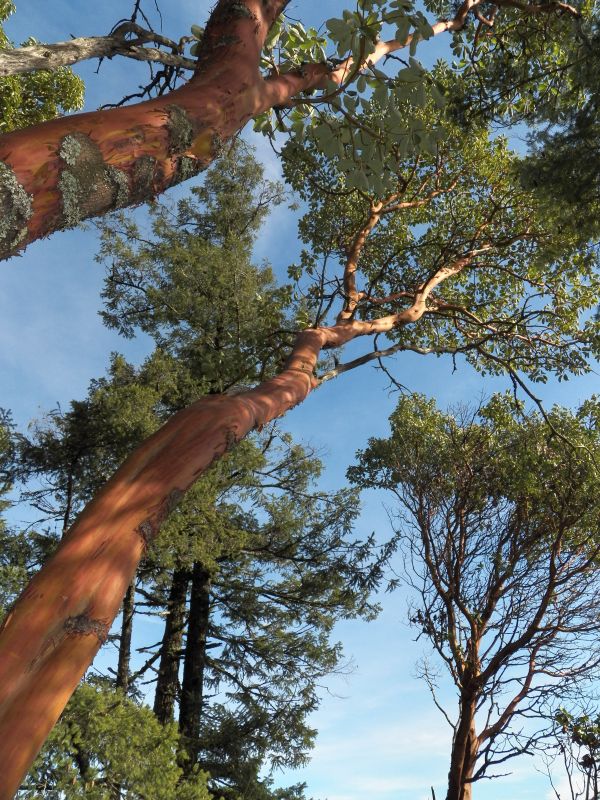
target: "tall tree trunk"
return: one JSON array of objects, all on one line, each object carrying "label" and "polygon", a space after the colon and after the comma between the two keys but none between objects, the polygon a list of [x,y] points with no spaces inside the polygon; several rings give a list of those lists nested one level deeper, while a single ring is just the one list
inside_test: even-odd
[{"label": "tall tree trunk", "polygon": [[475,727],[475,716],[476,698],[471,692],[460,699],[460,715],[452,747],[451,762],[448,780],[448,789],[446,800],[472,800],[472,785],[471,780],[473,776],[477,754],[478,742]]},{"label": "tall tree trunk", "polygon": [[184,738],[184,745],[187,755],[182,767],[185,773],[190,772],[197,760],[200,747],[200,727],[203,699],[204,675],[206,660],[206,649],[209,623],[211,576],[199,561],[193,567],[189,614],[186,643],[179,720],[179,729]]},{"label": "tall tree trunk", "polygon": [[175,700],[177,696],[178,680],[186,607],[187,590],[190,578],[189,570],[181,568],[174,571],[168,601],[168,611],[162,643],[159,668],[153,710],[158,720],[163,724],[173,721]]},{"label": "tall tree trunk", "polygon": [[116,687],[122,689],[126,694],[129,687],[131,648],[135,593],[135,579],[128,586],[123,602],[121,634],[119,648],[119,653],[116,680]]},{"label": "tall tree trunk", "polygon": [[76,686],[103,643],[143,553],[176,503],[193,483],[216,460],[253,429],[261,427],[302,402],[317,383],[313,373],[322,347],[338,347],[361,335],[376,332],[379,320],[369,323],[356,320],[329,328],[308,329],[298,334],[292,354],[281,374],[240,395],[203,398],[172,417],[161,429],[139,446],[79,516],[53,555],[10,610],[0,628],[0,776],[0,800],[10,800]]}]

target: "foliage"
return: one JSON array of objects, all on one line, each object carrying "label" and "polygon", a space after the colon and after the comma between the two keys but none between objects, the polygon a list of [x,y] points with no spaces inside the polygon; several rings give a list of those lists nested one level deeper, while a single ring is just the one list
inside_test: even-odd
[{"label": "foliage", "polygon": [[[420,396],[402,399],[391,418],[392,433],[389,439],[372,439],[348,474],[357,485],[389,489],[398,502],[395,544],[404,556],[403,578],[415,592],[409,620],[427,639],[455,684],[459,693],[458,715],[446,714],[455,731],[450,774],[471,782],[487,775],[492,766],[543,744],[551,734],[544,722],[549,709],[582,691],[597,677],[600,661],[597,608],[600,505],[597,496],[597,466],[600,448],[597,401],[586,402],[576,414],[556,407],[545,420],[535,415],[523,417],[521,408],[508,396],[496,396],[486,405],[474,410],[463,408],[453,415],[440,412],[433,401]],[[422,673],[436,698],[436,669],[424,661]],[[469,754],[459,753],[460,731],[473,731]],[[538,718],[538,729],[522,723]]]},{"label": "foliage", "polygon": [[289,289],[276,287],[270,267],[256,267],[251,264],[251,246],[268,211],[283,200],[281,185],[262,180],[262,172],[253,158],[240,143],[221,161],[219,168],[209,171],[203,185],[192,189],[191,196],[179,202],[175,209],[156,204],[151,210],[152,230],[149,236],[123,214],[103,227],[103,243],[99,259],[110,264],[104,294],[106,303],[105,322],[127,337],[140,330],[151,335],[167,359],[174,358],[171,371],[176,371],[176,361],[184,358],[195,383],[192,390],[197,394],[230,390],[238,384],[247,384],[269,373],[281,360],[281,342],[276,333],[285,326],[285,309],[289,301]]},{"label": "foliage", "polygon": [[[524,161],[521,171],[525,185],[536,187],[542,195],[563,198],[567,205],[565,213],[572,213],[575,207],[581,224],[589,224],[597,218],[600,195],[598,180],[600,169],[600,128],[598,124],[598,109],[600,101],[598,46],[600,39],[597,23],[584,36],[576,41],[578,52],[573,56],[572,81],[574,87],[559,114],[549,114],[551,125],[545,126],[531,134],[532,151]],[[576,89],[578,96],[573,98]]]},{"label": "foliage", "polygon": [[[12,130],[27,127],[55,117],[60,114],[81,109],[84,101],[84,82],[68,68],[60,68],[52,71],[39,71],[22,75],[4,77],[0,78],[0,133],[6,133]],[[4,32],[2,25],[15,10],[12,0],[0,0],[0,48],[9,48],[13,46]],[[31,37],[23,45],[37,43]]]},{"label": "foliage", "polygon": [[117,789],[126,800],[211,800],[206,785],[206,776],[200,773],[182,781],[182,768],[178,765],[179,737],[175,724],[162,726],[154,717],[150,709],[133,701],[101,679],[91,679],[80,686],[70,701],[59,723],[50,735],[42,755],[37,761],[17,797],[23,800],[32,800],[43,797],[49,800],[74,800],[79,797],[88,800],[113,800]]},{"label": "foliage", "polygon": [[552,784],[558,800],[597,800],[600,793],[600,783],[598,771],[598,764],[600,756],[600,717],[586,713],[574,714],[561,707],[554,717],[557,743],[547,754],[547,763],[549,775],[552,781],[552,759],[563,766],[567,774],[568,792],[561,792]]},{"label": "foliage", "polygon": [[[369,175],[358,189],[355,167],[345,150],[335,155],[325,151],[316,134],[307,136],[302,147],[292,141],[284,148],[286,177],[308,205],[299,226],[306,247],[299,262],[289,272],[305,289],[311,324],[328,324],[330,309],[342,301],[349,288],[338,276],[351,265],[359,296],[353,316],[366,321],[400,313],[416,302],[419,290],[438,273],[445,281],[429,296],[423,315],[386,333],[395,353],[408,350],[424,354],[461,354],[482,373],[522,373],[543,382],[550,371],[561,377],[589,370],[589,355],[598,349],[598,326],[589,313],[600,301],[596,248],[589,240],[590,232],[558,204],[541,204],[532,192],[522,189],[518,175],[519,161],[504,138],[491,139],[485,130],[474,128],[467,134],[448,117],[444,118],[445,138],[436,146],[435,155],[407,156],[401,143],[390,141],[384,151],[385,184]],[[359,156],[363,171],[382,169],[369,147],[363,146]],[[433,103],[419,112],[423,127],[429,129],[441,113]],[[359,117],[369,130],[382,113]],[[350,135],[355,149],[363,130]]]}]

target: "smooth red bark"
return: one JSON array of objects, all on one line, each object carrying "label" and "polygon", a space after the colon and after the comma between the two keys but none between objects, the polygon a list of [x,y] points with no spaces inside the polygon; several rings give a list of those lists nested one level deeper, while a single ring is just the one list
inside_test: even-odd
[{"label": "smooth red bark", "polygon": [[264,79],[259,70],[260,54],[270,26],[286,4],[282,2],[220,0],[207,25],[195,75],[186,85],[162,97],[133,105],[65,117],[0,136],[0,195],[0,258],[6,258],[36,239],[113,209],[141,203],[206,167],[220,152],[224,144],[253,117],[277,103],[284,103],[294,93],[322,81],[327,71],[325,65],[314,65],[308,73],[290,75],[286,81]]},{"label": "smooth red bark", "polygon": [[148,542],[154,538],[170,510],[203,471],[252,429],[262,426],[304,400],[315,384],[313,372],[321,347],[339,342],[351,335],[350,329],[338,332],[312,328],[300,334],[291,357],[282,373],[256,388],[239,395],[204,398],[180,412],[135,451],[78,518],[51,559],[37,575],[9,613],[0,630],[0,750],[0,800],[12,799],[31,763],[108,632]]}]

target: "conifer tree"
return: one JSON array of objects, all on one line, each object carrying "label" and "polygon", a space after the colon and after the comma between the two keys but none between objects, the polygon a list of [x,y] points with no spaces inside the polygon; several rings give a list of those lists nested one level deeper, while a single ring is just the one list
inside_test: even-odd
[{"label": "conifer tree", "polygon": [[[24,786],[45,784],[72,797],[89,790],[91,780],[102,791],[134,798],[137,785],[127,783],[124,757],[97,750],[101,743],[86,745],[85,770],[78,770],[72,728],[83,741],[96,742],[93,715],[114,702],[126,731],[148,718],[138,699],[142,686],[147,696],[155,677],[154,713],[176,751],[178,768],[159,784],[174,792],[173,781],[187,791],[203,791],[206,773],[210,791],[229,799],[279,797],[262,773],[276,767],[303,764],[315,737],[306,717],[318,705],[316,682],[340,666],[341,650],[329,637],[338,618],[374,615],[367,596],[379,579],[370,544],[352,541],[351,528],[358,502],[354,492],[321,493],[313,487],[321,468],[314,454],[271,425],[222,458],[179,503],[157,538],[148,534],[146,555],[124,601],[114,684],[97,680],[83,684]],[[276,288],[269,271],[251,264],[251,245],[269,204],[280,195],[279,187],[263,182],[251,155],[241,149],[207,175],[206,183],[175,209],[154,207],[152,240],[121,217],[106,226],[102,258],[109,259],[106,321],[131,336],[138,325],[154,337],[158,347],[138,370],[114,354],[107,377],[91,382],[88,397],[48,416],[20,440],[20,476],[38,481],[26,498],[63,532],[117,463],[167,417],[199,395],[238,388],[272,373],[281,358],[290,291]],[[140,614],[164,612],[162,642],[140,641]],[[260,292],[265,299],[264,335],[242,300]],[[141,644],[146,663],[132,667],[132,657]],[[271,336],[275,323],[283,326],[281,335]],[[142,736],[155,736],[151,723]],[[180,733],[173,739],[174,719]],[[288,796],[301,796],[300,786]]]}]

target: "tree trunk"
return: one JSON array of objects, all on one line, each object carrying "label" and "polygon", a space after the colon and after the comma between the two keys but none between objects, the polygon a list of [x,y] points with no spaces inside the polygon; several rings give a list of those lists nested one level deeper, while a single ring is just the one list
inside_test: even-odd
[{"label": "tree trunk", "polygon": [[134,611],[135,587],[135,579],[128,586],[123,602],[121,634],[120,640],[116,682],[116,687],[122,689],[124,693],[127,693],[129,686],[132,632]]},{"label": "tree trunk", "polygon": [[267,32],[286,4],[286,0],[220,0],[211,16],[203,37],[196,72],[186,85],[160,97],[133,105],[63,117],[0,136],[0,258],[7,258],[29,243],[57,230],[75,226],[82,220],[122,207],[136,205],[201,171],[218,155],[224,144],[257,114],[288,99],[293,94],[322,82],[328,71],[327,65],[316,65],[292,75],[263,79],[259,70],[260,55]]},{"label": "tree trunk", "polygon": [[200,745],[200,727],[203,699],[204,677],[209,620],[211,577],[200,562],[196,562],[193,568],[189,615],[185,653],[179,721],[179,728],[182,735],[187,756],[183,764],[184,773],[190,772],[197,761]]},{"label": "tree trunk", "polygon": [[203,398],[172,417],[163,427],[136,449],[77,519],[45,566],[34,578],[7,615],[0,629],[0,774],[3,778],[0,800],[10,800],[76,686],[103,643],[146,546],[153,540],[165,518],[194,481],[216,460],[254,428],[259,428],[303,401],[315,385],[314,371],[318,355],[323,346],[336,347],[372,329],[356,320],[350,324],[330,328],[308,329],[298,335],[294,350],[281,374],[240,395]]},{"label": "tree trunk", "polygon": [[178,680],[186,606],[187,591],[190,577],[188,569],[176,569],[173,575],[168,603],[168,613],[165,624],[165,629],[162,642],[159,668],[153,710],[157,718],[163,725],[173,720],[175,701],[177,697]]},{"label": "tree trunk", "polygon": [[448,789],[446,800],[472,800],[472,785],[471,780],[473,776],[477,754],[478,742],[475,727],[475,716],[476,698],[471,694],[461,697],[460,706],[460,715],[452,746],[451,762],[448,780]]}]

